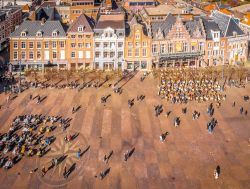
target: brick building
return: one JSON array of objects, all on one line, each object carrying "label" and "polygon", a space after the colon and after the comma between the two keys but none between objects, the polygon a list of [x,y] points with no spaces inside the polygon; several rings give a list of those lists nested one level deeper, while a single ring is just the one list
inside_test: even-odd
[{"label": "brick building", "polygon": [[87,69],[93,69],[94,47],[94,34],[93,30],[94,22],[89,18],[86,15],[82,14],[73,22],[67,33],[67,49],[69,49],[66,54],[67,54],[67,58],[69,62],[70,68],[77,69],[82,69],[80,68]]},{"label": "brick building", "polygon": [[22,22],[22,8],[18,6],[5,6],[7,7],[3,7],[0,11],[0,51],[7,47],[8,43],[8,39],[11,33],[15,31],[16,26],[20,25]]},{"label": "brick building", "polygon": [[66,34],[63,27],[59,21],[45,21],[44,19],[41,21],[25,21],[11,34],[10,39],[10,63],[17,67],[21,61],[21,63],[23,68],[35,68],[42,69],[49,64],[58,66],[58,68],[68,68],[68,62],[66,58]]},{"label": "brick building", "polygon": [[147,70],[151,68],[151,36],[148,34],[146,25],[143,24],[138,22],[136,16],[134,16],[131,21],[127,24],[126,30],[125,47],[124,54],[125,52],[125,58],[124,67],[129,70],[136,70],[134,69],[141,70]]},{"label": "brick building", "polygon": [[152,58],[153,67],[160,68],[170,67],[189,66],[201,66],[202,62],[202,58],[204,54],[205,38],[206,35],[204,30],[200,19],[185,22],[184,23],[180,17],[175,17],[169,13],[165,20],[151,23],[152,37],[152,44],[151,48]]}]

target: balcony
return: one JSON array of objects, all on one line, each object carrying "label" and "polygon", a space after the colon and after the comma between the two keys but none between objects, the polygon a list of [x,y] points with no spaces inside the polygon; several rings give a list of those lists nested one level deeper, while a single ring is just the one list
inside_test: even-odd
[{"label": "balcony", "polygon": [[160,53],[159,57],[161,61],[162,60],[167,60],[182,59],[196,58],[203,55],[204,53],[205,52],[196,51],[194,52],[186,52],[170,53],[165,53],[167,54]]}]

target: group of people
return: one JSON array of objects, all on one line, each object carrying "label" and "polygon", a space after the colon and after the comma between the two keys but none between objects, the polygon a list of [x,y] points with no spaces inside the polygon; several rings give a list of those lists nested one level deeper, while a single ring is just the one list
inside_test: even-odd
[{"label": "group of people", "polygon": [[8,169],[14,166],[14,164],[21,160],[24,157],[31,157],[35,155],[41,157],[45,154],[50,150],[50,145],[57,139],[52,133],[57,127],[56,125],[63,127],[68,124],[68,120],[58,116],[46,116],[41,114],[37,115],[30,114],[28,115],[21,115],[14,118],[10,126],[8,132],[0,134],[0,167],[5,167],[3,168]]},{"label": "group of people", "polygon": [[166,72],[162,72],[161,75],[160,82],[159,91],[158,95],[162,98],[164,98],[173,103],[187,103],[188,101],[192,101],[194,100],[198,102],[208,101],[212,101],[219,102],[226,99],[226,95],[222,94],[223,88],[219,83],[219,82],[214,79],[205,76],[201,78],[195,76],[187,79],[184,79],[181,74],[176,76],[177,75],[172,75]]}]

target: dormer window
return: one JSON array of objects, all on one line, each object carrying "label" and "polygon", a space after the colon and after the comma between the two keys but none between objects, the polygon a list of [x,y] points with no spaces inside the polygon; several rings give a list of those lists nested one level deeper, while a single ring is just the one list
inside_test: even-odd
[{"label": "dormer window", "polygon": [[219,38],[219,34],[221,33],[218,32],[213,32],[213,38],[215,39]]},{"label": "dormer window", "polygon": [[36,35],[38,37],[42,37],[42,31],[38,31]]},{"label": "dormer window", "polygon": [[78,32],[83,32],[84,28],[84,26],[79,26],[78,28]]},{"label": "dormer window", "polygon": [[21,31],[21,36],[24,37],[27,35],[27,31],[23,31],[22,33]]},{"label": "dormer window", "polygon": [[58,35],[58,31],[53,31],[52,33],[52,37],[56,37]]}]

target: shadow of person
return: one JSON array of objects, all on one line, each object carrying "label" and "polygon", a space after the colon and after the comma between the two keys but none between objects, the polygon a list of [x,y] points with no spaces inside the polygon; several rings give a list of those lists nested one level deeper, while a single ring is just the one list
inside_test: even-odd
[{"label": "shadow of person", "polygon": [[68,178],[70,174],[74,171],[76,167],[76,163],[74,163],[69,169],[64,176],[64,178]]},{"label": "shadow of person", "polygon": [[90,149],[90,145],[79,155],[82,156]]}]

